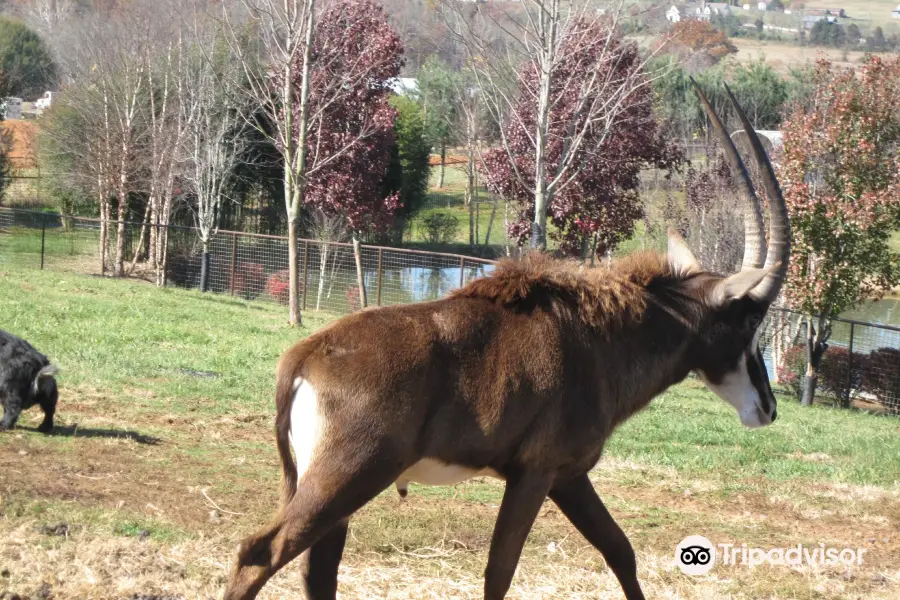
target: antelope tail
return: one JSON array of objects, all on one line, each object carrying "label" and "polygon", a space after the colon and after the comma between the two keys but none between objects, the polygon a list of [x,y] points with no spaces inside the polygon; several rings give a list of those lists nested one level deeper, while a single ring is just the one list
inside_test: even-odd
[{"label": "antelope tail", "polygon": [[296,463],[291,449],[291,414],[295,393],[301,381],[301,373],[304,369],[304,363],[315,347],[307,343],[301,343],[288,350],[282,357],[278,364],[276,374],[276,420],[275,424],[276,442],[282,468],[281,506],[285,506],[293,498],[297,488],[298,476]]}]

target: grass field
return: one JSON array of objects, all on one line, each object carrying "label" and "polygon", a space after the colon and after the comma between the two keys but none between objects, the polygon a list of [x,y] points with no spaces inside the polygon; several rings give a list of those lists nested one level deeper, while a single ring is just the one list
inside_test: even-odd
[{"label": "grass field", "polygon": [[[423,209],[419,211],[413,221],[408,245],[412,247],[427,247],[423,220],[429,216],[436,213],[449,214],[456,218],[458,223],[457,233],[453,242],[440,249],[469,254],[469,209],[465,204],[465,172],[459,168],[448,165],[445,169],[444,185],[438,188],[438,166],[432,169],[427,201]],[[493,202],[483,201],[478,203],[476,213],[478,239],[481,245],[502,246],[508,241],[504,221],[504,203],[499,199],[491,225],[491,214],[493,210]],[[490,197],[482,185],[478,190],[484,199]]]},{"label": "grass field", "polygon": [[836,67],[858,67],[865,55],[864,51],[846,51],[838,49],[815,46],[801,46],[791,42],[763,41],[746,38],[731,38],[732,43],[737,47],[738,51],[733,60],[745,63],[763,60],[773,68],[785,75],[791,68],[813,63],[820,57],[828,58]]},{"label": "grass field", "polygon": [[[0,435],[0,591],[38,598],[219,598],[235,543],[269,517],[277,499],[278,466],[271,432],[274,364],[284,348],[329,320],[329,315],[307,313],[303,330],[286,327],[283,309],[139,283],[29,270],[0,265],[0,328],[25,336],[62,366],[58,430],[50,437],[34,432],[40,413],[24,413],[20,429]],[[900,587],[900,420],[824,408],[804,409],[783,398],[777,423],[763,430],[745,431],[731,410],[692,380],[670,391],[617,431],[592,479],[638,551],[639,575],[648,597],[680,599],[759,598],[809,599],[898,598]],[[340,576],[340,598],[481,598],[481,576],[503,485],[489,480],[475,480],[449,488],[412,487],[405,503],[390,489],[355,516]],[[621,598],[620,590],[602,560],[548,502],[528,541],[510,598]],[[699,533],[716,542],[771,548],[802,544],[868,549],[862,566],[740,567],[718,565],[709,575],[692,578],[674,568],[672,555],[678,540]],[[295,564],[275,577],[260,598],[299,598],[300,580]]]},{"label": "grass field", "polygon": [[895,0],[848,0],[836,3],[829,0],[806,0],[804,3],[806,8],[843,8],[850,19],[869,21],[874,25],[892,25],[899,21],[892,18],[891,12],[899,3]]}]

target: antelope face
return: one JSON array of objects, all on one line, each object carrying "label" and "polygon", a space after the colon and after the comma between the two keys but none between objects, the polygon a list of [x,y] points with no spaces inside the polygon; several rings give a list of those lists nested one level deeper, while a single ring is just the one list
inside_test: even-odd
[{"label": "antelope face", "polygon": [[701,340],[699,367],[694,370],[708,388],[735,408],[743,425],[753,428],[771,424],[777,416],[776,401],[771,389],[768,375],[758,343],[762,329],[761,325],[766,309],[747,297],[733,303],[714,314],[709,336]]},{"label": "antelope face", "polygon": [[765,237],[762,207],[740,154],[700,87],[691,79],[694,87],[727,158],[738,189],[746,199],[744,214],[745,243],[741,271],[724,278],[705,272],[677,233],[669,231],[669,259],[674,272],[694,276],[697,305],[702,316],[693,348],[691,367],[711,390],[735,408],[744,426],[757,427],[770,424],[776,418],[776,403],[758,344],[761,323],[769,307],[779,295],[787,270],[790,253],[790,224],[787,208],[773,168],[763,146],[746,115],[727,86],[725,90],[746,134],[769,200],[769,237]]}]

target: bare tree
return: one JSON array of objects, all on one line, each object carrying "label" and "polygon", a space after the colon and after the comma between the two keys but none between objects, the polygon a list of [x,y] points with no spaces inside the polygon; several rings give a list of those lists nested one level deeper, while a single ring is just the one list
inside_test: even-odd
[{"label": "bare tree", "polygon": [[[498,126],[500,144],[515,166],[517,156],[527,152],[535,171],[527,175],[514,166],[515,176],[534,198],[535,214],[532,226],[531,245],[542,249],[546,247],[547,211],[555,195],[575,181],[583,161],[575,158],[602,146],[606,133],[623,120],[626,101],[638,88],[650,85],[658,73],[647,74],[646,66],[654,51],[642,58],[637,68],[617,71],[620,20],[625,1],[615,0],[603,6],[592,0],[524,0],[518,3],[471,4],[454,0],[444,0],[439,4],[443,19],[464,50],[486,109]],[[550,133],[551,118],[560,118],[555,110],[560,99],[551,92],[555,89],[576,89],[575,108],[562,117],[568,120],[555,128],[566,132],[563,140],[553,139]],[[528,148],[515,147],[506,135],[507,123],[516,123],[528,131]],[[574,52],[584,53],[586,46],[591,50],[592,62],[577,69],[567,68],[567,58]],[[602,39],[596,39],[596,30],[584,25],[597,18],[599,12],[608,24]],[[559,159],[550,164],[547,155],[550,144],[563,144]],[[523,104],[529,105],[535,117],[533,122],[520,111]],[[516,76],[524,69],[535,69],[535,77]]]},{"label": "bare tree", "polygon": [[218,43],[221,39],[218,31],[195,20],[192,44],[182,61],[188,65],[184,70],[190,84],[185,86],[180,102],[183,113],[181,117],[187,133],[183,143],[179,145],[179,162],[184,165],[183,179],[194,200],[191,206],[203,249],[200,288],[206,292],[209,267],[209,243],[218,228],[221,203],[228,199],[236,168],[244,155],[244,130],[248,121],[248,112],[243,95],[233,93],[228,84],[236,75],[228,71],[241,68],[229,51],[222,52]]},{"label": "bare tree", "polygon": [[76,82],[62,98],[64,105],[77,116],[69,121],[73,126],[67,133],[73,152],[81,151],[84,155],[73,155],[92,181],[88,186],[97,196],[100,215],[101,273],[107,271],[111,243],[109,233],[113,220],[112,198],[116,199],[116,240],[112,268],[116,276],[124,276],[125,228],[129,195],[138,185],[136,156],[145,133],[142,120],[142,104],[147,98],[147,63],[143,47],[147,40],[147,22],[125,12],[110,16],[93,16],[80,22],[81,34],[65,56],[67,71],[76,76]]},{"label": "bare tree", "polygon": [[[312,55],[312,42],[316,13],[316,0],[240,0],[259,37],[258,42],[266,65],[260,65],[259,56],[249,51],[243,41],[245,30],[237,12],[223,8],[223,14],[229,35],[230,46],[241,67],[249,99],[261,109],[265,119],[249,119],[248,124],[255,127],[279,149],[284,166],[283,176],[284,198],[288,221],[289,255],[289,318],[292,325],[301,323],[299,296],[298,242],[307,158],[306,142],[308,127],[309,84]],[[295,124],[293,106],[299,105],[299,118]],[[298,68],[302,84],[299,90],[295,89]]]},{"label": "bare tree", "polygon": [[457,118],[456,127],[460,133],[455,137],[465,141],[466,163],[462,169],[466,177],[465,192],[465,203],[468,208],[469,224],[469,243],[472,250],[478,245],[477,222],[475,216],[477,201],[477,187],[476,182],[481,159],[480,144],[480,118],[483,110],[480,95],[475,88],[471,86],[471,81],[467,76],[454,78],[454,85],[456,98]]},{"label": "bare tree", "polygon": [[146,153],[148,202],[144,221],[149,223],[149,261],[156,271],[156,284],[161,287],[165,285],[168,239],[168,227],[174,207],[175,185],[177,173],[177,155],[180,150],[186,134],[185,113],[185,97],[189,92],[193,83],[185,66],[184,51],[184,24],[182,18],[173,9],[173,5],[163,5],[169,10],[170,20],[175,27],[163,29],[146,48],[148,68],[148,86],[151,91],[145,106],[149,133],[148,149]]},{"label": "bare tree", "polygon": [[[320,309],[325,292],[326,280],[330,278],[327,275],[327,268],[329,257],[330,242],[346,242],[351,236],[345,220],[339,215],[329,214],[320,209],[313,209],[306,220],[306,229],[311,238],[321,241],[319,256],[319,278],[316,303],[316,310]],[[333,265],[330,279],[333,281],[338,256],[332,258]]]},{"label": "bare tree", "polygon": [[350,93],[371,82],[373,75],[390,57],[383,58],[370,48],[357,48],[358,56],[344,56],[339,40],[324,37],[314,60],[313,52],[314,36],[320,15],[328,10],[327,2],[320,0],[240,0],[258,40],[255,55],[241,43],[245,29],[236,11],[224,11],[232,51],[242,67],[242,83],[235,88],[246,92],[248,103],[257,107],[262,114],[248,117],[248,124],[273,143],[280,153],[284,170],[283,178],[285,206],[288,219],[290,296],[289,301],[290,323],[300,324],[298,245],[302,209],[306,201],[307,185],[312,178],[355,149],[359,143],[375,134],[380,124],[374,119],[369,119],[347,135],[337,136],[327,144],[317,137],[314,149],[309,144],[311,128],[327,130],[335,106],[347,99]]},{"label": "bare tree", "polygon": [[47,38],[52,38],[59,24],[64,21],[74,13],[77,7],[76,0],[31,0],[22,10],[27,23]]}]

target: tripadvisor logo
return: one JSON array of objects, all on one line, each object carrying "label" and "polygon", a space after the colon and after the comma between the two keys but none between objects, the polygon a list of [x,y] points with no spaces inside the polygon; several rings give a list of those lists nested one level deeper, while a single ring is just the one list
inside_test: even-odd
[{"label": "tripadvisor logo", "polygon": [[683,573],[690,575],[703,575],[709,572],[715,564],[716,554],[715,546],[705,537],[697,535],[685,537],[677,546],[675,552],[675,562]]},{"label": "tripadvisor logo", "polygon": [[811,547],[800,544],[787,548],[773,548],[768,550],[729,543],[715,545],[703,536],[691,535],[682,540],[675,549],[675,563],[683,573],[694,576],[707,574],[715,565],[718,557],[721,564],[725,566],[745,566],[751,568],[762,566],[799,566],[804,565],[837,566],[841,565],[850,566],[862,564],[866,548],[831,548],[821,544]]}]

